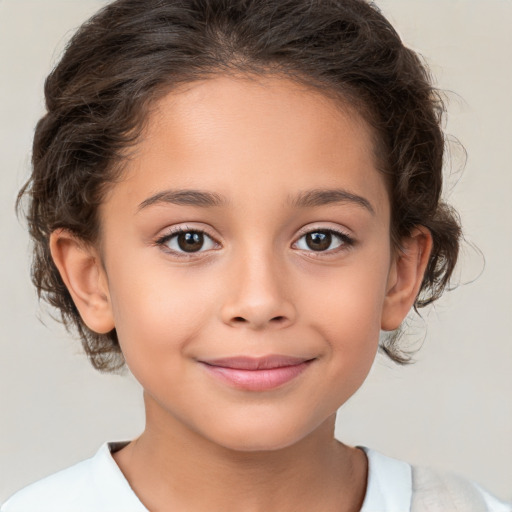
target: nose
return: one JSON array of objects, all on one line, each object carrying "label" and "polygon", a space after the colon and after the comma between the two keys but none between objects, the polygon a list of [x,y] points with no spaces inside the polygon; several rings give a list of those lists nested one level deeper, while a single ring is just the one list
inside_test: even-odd
[{"label": "nose", "polygon": [[288,327],[296,321],[296,309],[291,299],[291,290],[286,278],[286,273],[270,254],[264,255],[253,254],[242,258],[230,266],[229,281],[226,285],[226,294],[221,309],[221,316],[223,322],[233,327],[244,327],[252,330],[277,329]]}]

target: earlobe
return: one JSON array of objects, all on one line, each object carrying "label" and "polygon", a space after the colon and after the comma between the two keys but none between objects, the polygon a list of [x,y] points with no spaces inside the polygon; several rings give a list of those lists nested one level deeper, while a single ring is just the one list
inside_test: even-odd
[{"label": "earlobe", "polygon": [[429,230],[422,226],[415,227],[410,236],[402,240],[402,247],[396,251],[389,275],[387,291],[383,306],[381,322],[381,329],[387,331],[394,330],[398,328],[412,307],[419,292],[432,248],[432,236]]},{"label": "earlobe", "polygon": [[65,229],[57,229],[50,235],[50,248],[53,260],[85,324],[93,331],[101,334],[109,332],[114,328],[114,323],[110,300],[106,274],[98,254],[95,248],[78,239]]}]

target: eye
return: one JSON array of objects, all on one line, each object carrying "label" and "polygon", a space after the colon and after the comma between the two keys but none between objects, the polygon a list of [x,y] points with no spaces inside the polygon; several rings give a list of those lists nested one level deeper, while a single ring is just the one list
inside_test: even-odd
[{"label": "eye", "polygon": [[300,237],[295,244],[298,249],[307,251],[322,252],[333,251],[343,246],[348,246],[353,245],[353,239],[344,233],[329,229],[318,229],[309,232]]},{"label": "eye", "polygon": [[170,234],[164,236],[157,241],[157,244],[163,246],[173,252],[178,253],[192,253],[203,252],[207,250],[214,249],[218,244],[208,235],[204,231],[198,230],[180,229],[182,230],[177,230]]}]

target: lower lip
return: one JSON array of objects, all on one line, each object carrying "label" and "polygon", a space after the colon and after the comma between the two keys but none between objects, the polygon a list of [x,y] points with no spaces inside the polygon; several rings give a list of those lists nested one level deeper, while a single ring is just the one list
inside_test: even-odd
[{"label": "lower lip", "polygon": [[306,361],[296,365],[268,369],[254,370],[246,370],[203,364],[204,368],[212,375],[240,389],[250,391],[268,391],[280,387],[294,379],[304,372],[312,361]]}]

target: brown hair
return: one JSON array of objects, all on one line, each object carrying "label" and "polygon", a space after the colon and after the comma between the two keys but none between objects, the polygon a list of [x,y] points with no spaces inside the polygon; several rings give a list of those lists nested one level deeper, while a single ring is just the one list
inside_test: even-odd
[{"label": "brown hair", "polygon": [[[433,250],[414,309],[425,306],[439,297],[449,280],[457,259],[461,231],[456,213],[441,200],[444,137],[440,126],[445,107],[418,55],[404,46],[398,35],[374,5],[362,0],[119,0],[107,5],[77,31],[57,66],[47,78],[45,88],[47,112],[37,124],[33,146],[33,173],[17,198],[28,197],[27,218],[34,245],[32,276],[39,295],[59,310],[65,326],[75,327],[95,368],[111,371],[124,365],[115,330],[105,335],[92,332],[83,322],[50,256],[49,235],[57,228],[67,229],[86,242],[94,243],[98,235],[98,209],[108,185],[117,178],[125,149],[139,137],[151,103],[179,85],[218,73],[282,74],[339,96],[355,106],[375,130],[381,169],[388,177],[392,212],[392,242],[397,246],[416,224],[427,227],[433,235]],[[407,362],[407,355],[398,348],[397,336],[389,336],[380,347],[396,362]]]}]

